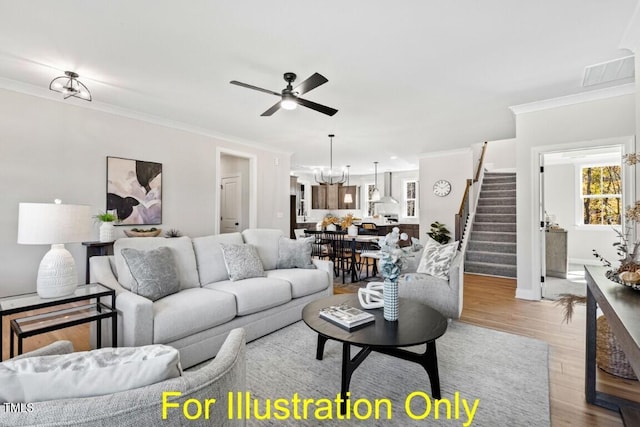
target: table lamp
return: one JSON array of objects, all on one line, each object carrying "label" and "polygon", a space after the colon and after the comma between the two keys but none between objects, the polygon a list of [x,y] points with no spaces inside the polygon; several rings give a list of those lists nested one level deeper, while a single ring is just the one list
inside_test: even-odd
[{"label": "table lamp", "polygon": [[51,298],[60,297],[72,294],[76,289],[78,282],[74,258],[64,246],[64,243],[81,242],[90,238],[90,207],[85,205],[75,205],[63,204],[58,199],[53,203],[19,203],[18,234],[17,243],[22,244],[50,244],[51,248],[44,256],[39,266],[37,278],[37,293],[42,298]]}]

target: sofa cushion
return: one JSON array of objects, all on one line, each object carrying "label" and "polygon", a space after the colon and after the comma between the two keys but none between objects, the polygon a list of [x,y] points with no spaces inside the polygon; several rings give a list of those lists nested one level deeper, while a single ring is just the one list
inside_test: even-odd
[{"label": "sofa cushion", "polygon": [[315,237],[302,238],[294,240],[283,236],[281,236],[279,240],[277,267],[279,269],[301,268],[304,269],[316,269],[316,268],[311,259],[312,247]]},{"label": "sofa cushion", "polygon": [[124,248],[131,248],[141,250],[148,250],[157,248],[162,246],[166,246],[172,250],[176,264],[180,281],[180,288],[183,289],[191,288],[200,286],[195,255],[190,237],[185,236],[176,238],[152,237],[123,238],[117,240],[114,244],[114,254],[118,278],[118,282],[127,289],[131,289],[133,278],[126,262],[122,256],[121,251]]},{"label": "sofa cushion", "polygon": [[230,280],[235,281],[249,278],[260,277],[264,277],[265,274],[262,263],[255,249],[252,245],[246,244],[236,245],[232,244],[220,243],[221,248],[224,260]]},{"label": "sofa cushion", "polygon": [[229,279],[227,270],[219,243],[236,244],[244,244],[241,233],[237,232],[235,233],[229,233],[192,238],[192,240],[201,284],[205,284]]},{"label": "sofa cushion", "polygon": [[420,263],[416,271],[419,273],[427,274],[445,280],[449,280],[449,271],[451,263],[457,251],[459,245],[458,241],[447,244],[442,244],[430,238],[429,237],[427,243],[425,246]]},{"label": "sofa cushion", "polygon": [[229,280],[205,285],[205,288],[220,291],[226,292],[235,296],[237,314],[240,316],[247,315],[261,311],[286,303],[292,299],[290,283],[282,279],[262,277],[263,278],[252,278],[234,282]]},{"label": "sofa cushion", "polygon": [[8,361],[0,364],[0,402],[37,402],[50,400],[89,397],[110,394],[145,386],[180,376],[181,372],[178,349],[163,345],[152,345],[140,347],[106,348],[96,350],[58,355],[40,356]]},{"label": "sofa cushion", "polygon": [[131,291],[139,295],[154,301],[179,291],[180,284],[172,250],[164,246],[154,249],[143,251],[131,248],[123,248],[120,252],[127,263],[133,279],[132,284]]},{"label": "sofa cushion", "polygon": [[266,272],[268,278],[275,278],[285,280],[291,284],[291,294],[292,298],[298,298],[325,290],[330,286],[331,280],[327,271],[321,270],[295,269],[281,269],[271,270]]},{"label": "sofa cushion", "polygon": [[161,343],[165,344],[230,321],[236,316],[236,303],[233,294],[202,288],[191,288],[161,299],[153,303],[154,324],[153,329],[153,337],[154,343]]},{"label": "sofa cushion", "polygon": [[277,268],[279,240],[282,235],[282,231],[277,229],[247,229],[242,232],[244,242],[253,245],[256,249],[262,261],[263,266],[265,270],[272,270]]}]

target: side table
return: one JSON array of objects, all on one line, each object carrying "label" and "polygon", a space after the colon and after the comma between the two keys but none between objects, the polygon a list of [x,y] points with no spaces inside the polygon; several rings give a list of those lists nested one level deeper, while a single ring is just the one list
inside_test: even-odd
[{"label": "side table", "polygon": [[93,241],[87,241],[82,243],[86,248],[86,283],[90,283],[90,267],[89,260],[92,256],[96,256],[113,255],[113,249],[114,241],[107,242]]},{"label": "side table", "polygon": [[[0,298],[0,332],[2,332],[4,317],[12,314],[53,307],[57,309],[34,315],[11,319],[10,324],[10,357],[14,356],[14,335],[18,336],[18,354],[22,353],[22,339],[47,332],[94,321],[97,323],[96,332],[98,349],[101,345],[101,320],[105,318],[112,318],[112,339],[113,347],[117,346],[117,311],[115,305],[116,296],[114,290],[97,282],[91,284],[79,285],[72,295],[54,298],[41,298],[35,293]],[[63,308],[59,306],[80,301],[89,301],[85,305],[68,308]],[[2,361],[3,351],[3,337],[0,333],[0,361]],[[110,305],[101,302],[101,297],[111,297]]]}]

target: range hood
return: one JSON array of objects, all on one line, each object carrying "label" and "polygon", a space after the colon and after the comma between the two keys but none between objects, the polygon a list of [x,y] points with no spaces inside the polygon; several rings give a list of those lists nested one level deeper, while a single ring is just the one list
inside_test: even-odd
[{"label": "range hood", "polygon": [[391,196],[392,190],[392,176],[391,172],[384,172],[384,190],[383,197],[381,197],[379,201],[373,203],[399,204],[399,202]]}]

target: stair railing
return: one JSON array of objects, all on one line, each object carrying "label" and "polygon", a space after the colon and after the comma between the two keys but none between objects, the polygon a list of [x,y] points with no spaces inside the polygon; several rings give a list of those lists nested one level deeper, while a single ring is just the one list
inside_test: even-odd
[{"label": "stair railing", "polygon": [[[470,213],[474,210],[477,203],[477,195],[480,191],[472,191],[474,186],[478,186],[482,183],[484,169],[483,164],[487,146],[486,140],[483,145],[474,179],[467,179],[466,186],[459,210],[455,217],[455,223],[454,235],[455,241],[459,242],[461,248],[467,223]],[[472,193],[474,193],[473,204],[472,203]]]}]

